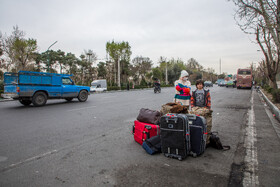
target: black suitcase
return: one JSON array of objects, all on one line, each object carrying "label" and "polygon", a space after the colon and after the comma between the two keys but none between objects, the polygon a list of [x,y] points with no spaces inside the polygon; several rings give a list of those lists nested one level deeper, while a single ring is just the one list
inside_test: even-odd
[{"label": "black suitcase", "polygon": [[190,140],[191,148],[190,155],[192,155],[194,157],[198,156],[204,153],[204,152],[206,148],[207,128],[206,120],[205,118],[201,116],[197,116],[194,114],[186,114],[188,118],[189,122],[190,132]]},{"label": "black suitcase", "polygon": [[181,160],[187,157],[190,153],[190,132],[188,120],[187,116],[185,114],[181,114],[169,113],[163,116],[162,116],[160,121],[161,135],[160,133],[162,146],[161,150],[163,154],[167,157],[176,158],[179,160]]}]

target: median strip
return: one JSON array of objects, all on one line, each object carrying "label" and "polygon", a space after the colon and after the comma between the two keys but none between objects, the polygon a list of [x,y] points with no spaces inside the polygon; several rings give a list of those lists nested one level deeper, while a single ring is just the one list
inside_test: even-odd
[{"label": "median strip", "polygon": [[258,177],[256,173],[258,169],[257,149],[256,145],[257,139],[257,134],[255,124],[255,118],[253,96],[253,91],[252,93],[250,102],[251,104],[251,108],[248,112],[248,123],[246,129],[245,142],[244,142],[246,150],[245,162],[246,168],[244,172],[243,185],[244,186],[258,186],[259,184]]}]

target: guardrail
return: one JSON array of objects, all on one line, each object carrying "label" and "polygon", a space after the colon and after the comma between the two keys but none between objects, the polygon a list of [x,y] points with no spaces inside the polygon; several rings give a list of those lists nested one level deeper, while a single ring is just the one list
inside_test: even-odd
[{"label": "guardrail", "polygon": [[261,93],[263,97],[267,104],[270,108],[278,121],[280,121],[280,110],[271,102],[261,90],[259,90]]}]

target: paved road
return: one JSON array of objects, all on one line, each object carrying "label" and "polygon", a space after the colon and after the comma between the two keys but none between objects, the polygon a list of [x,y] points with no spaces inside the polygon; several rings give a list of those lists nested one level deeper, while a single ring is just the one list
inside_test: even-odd
[{"label": "paved road", "polygon": [[0,102],[0,186],[144,186],[148,185],[169,186],[278,186],[280,182],[279,172],[280,168],[280,150],[279,125],[261,99],[256,91],[217,87],[211,88],[213,115],[213,130],[218,132],[223,144],[232,146],[230,151],[222,151],[208,148],[204,154],[197,158],[188,157],[184,162],[166,158],[161,154],[150,156],[135,141],[130,133],[133,122],[141,107],[159,110],[162,104],[172,101],[174,92],[172,88],[163,88],[161,94],[154,94],[152,90],[144,90],[98,94],[91,95],[86,103],[76,101],[68,102],[61,100],[48,101],[47,105],[43,107],[25,107],[17,102]]}]

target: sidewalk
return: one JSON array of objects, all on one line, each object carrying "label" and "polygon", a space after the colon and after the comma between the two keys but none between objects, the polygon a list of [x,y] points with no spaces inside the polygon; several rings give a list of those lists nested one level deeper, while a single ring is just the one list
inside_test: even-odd
[{"label": "sidewalk", "polygon": [[254,184],[251,186],[279,186],[280,180],[279,176],[280,164],[279,156],[280,154],[280,130],[279,132],[280,124],[276,118],[276,111],[279,116],[279,109],[265,96],[262,91],[260,95],[256,92],[252,95],[255,95],[252,109],[249,113],[254,114],[248,117],[248,123],[245,129],[246,131],[245,138],[247,138],[244,143],[246,150],[246,155],[244,160],[246,164],[244,175],[247,180],[243,181],[243,185],[246,186],[246,184]]}]

